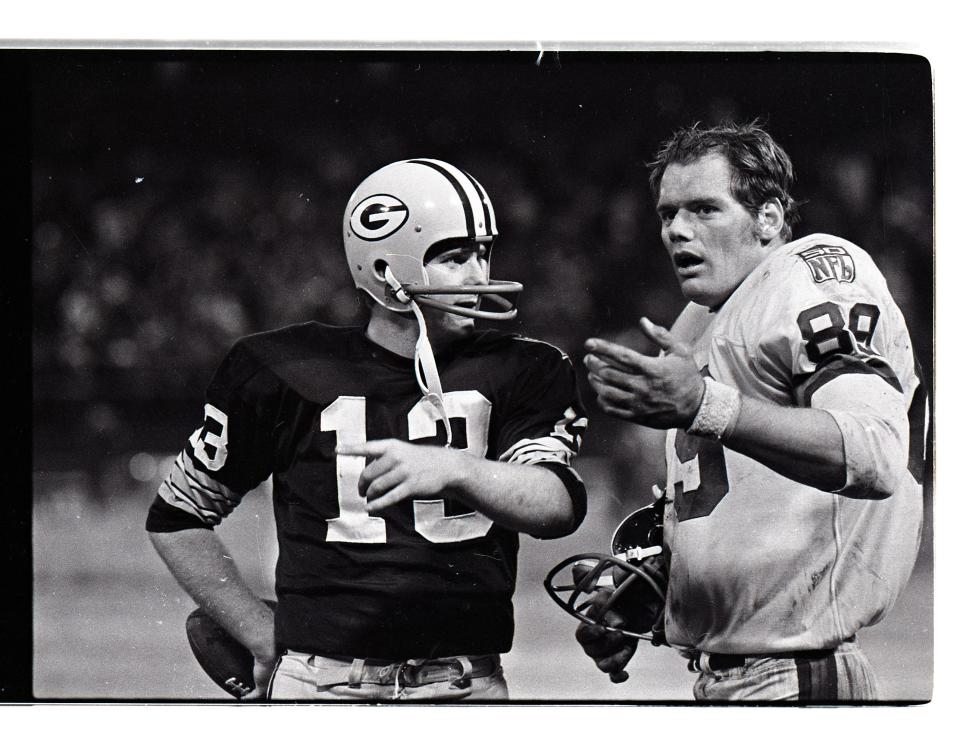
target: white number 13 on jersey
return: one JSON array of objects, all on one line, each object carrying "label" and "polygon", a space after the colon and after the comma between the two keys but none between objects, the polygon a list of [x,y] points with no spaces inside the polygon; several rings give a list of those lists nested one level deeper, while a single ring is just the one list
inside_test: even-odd
[{"label": "white number 13 on jersey", "polygon": [[[327,520],[327,542],[386,543],[386,524],[384,518],[372,517],[367,513],[365,499],[359,495],[359,478],[365,466],[365,457],[337,455],[336,464],[339,517]],[[494,522],[477,511],[455,516],[445,516],[443,499],[414,500],[414,529],[429,541],[437,543],[455,542],[485,536]],[[449,418],[463,418],[466,423],[466,452],[479,457],[486,456],[491,404],[478,390],[445,392],[442,399]],[[341,396],[321,412],[321,431],[336,431],[338,444],[366,442],[366,399],[362,397]],[[408,413],[408,437],[411,441],[436,435],[436,423],[427,404],[421,401]]]}]

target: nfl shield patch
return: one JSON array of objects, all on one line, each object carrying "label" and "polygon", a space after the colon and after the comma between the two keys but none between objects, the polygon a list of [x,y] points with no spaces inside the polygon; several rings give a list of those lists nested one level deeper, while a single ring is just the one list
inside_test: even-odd
[{"label": "nfl shield patch", "polygon": [[856,277],[854,259],[842,246],[815,246],[798,254],[806,263],[815,282],[822,283],[831,280],[835,280],[839,282],[853,282]]}]

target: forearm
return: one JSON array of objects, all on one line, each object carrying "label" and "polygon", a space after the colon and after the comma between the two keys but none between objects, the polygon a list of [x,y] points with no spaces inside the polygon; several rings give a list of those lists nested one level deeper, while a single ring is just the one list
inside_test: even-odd
[{"label": "forearm", "polygon": [[784,407],[747,397],[741,397],[740,411],[732,428],[727,431],[722,442],[728,448],[751,458],[790,479],[826,491],[837,491],[845,485],[846,472],[843,437],[834,418],[826,411],[809,408]]},{"label": "forearm", "polygon": [[570,532],[575,528],[576,514],[572,498],[557,475],[543,467],[481,459],[462,454],[462,461],[454,478],[448,486],[448,491],[469,506],[479,511],[497,523],[518,531],[538,536],[555,536]]},{"label": "forearm", "polygon": [[213,531],[204,529],[187,529],[174,532],[164,533],[152,532],[148,533],[155,548],[178,582],[198,605],[202,607],[214,620],[257,656],[268,657],[274,654],[274,625],[272,612],[247,586],[219,538]]}]

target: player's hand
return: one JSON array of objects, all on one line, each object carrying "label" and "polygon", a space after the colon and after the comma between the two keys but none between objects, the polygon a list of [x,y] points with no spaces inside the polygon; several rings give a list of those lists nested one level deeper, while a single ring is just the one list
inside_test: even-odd
[{"label": "player's hand", "polygon": [[271,655],[259,656],[254,656],[254,675],[255,689],[250,693],[244,696],[242,700],[247,701],[262,700],[266,699],[270,682],[278,657],[275,652]]},{"label": "player's hand", "polygon": [[253,680],[255,687],[253,691],[243,697],[244,701],[262,700],[266,699],[271,678],[279,656],[276,645],[275,638],[274,612],[271,608],[269,615],[261,619],[257,627],[256,643],[252,645],[250,651],[254,657]]},{"label": "player's hand", "polygon": [[[624,669],[636,650],[638,640],[615,630],[610,630],[599,624],[581,623],[576,630],[576,638],[586,654],[593,659],[598,668],[609,675],[611,682],[621,683],[627,680],[629,676]],[[603,607],[611,593],[612,589],[602,589],[596,593],[591,606],[586,611],[586,616],[595,618],[597,610]],[[616,610],[612,609],[607,611],[603,621],[604,625],[615,628],[624,624],[626,620]]]},{"label": "player's hand", "polygon": [[665,353],[661,356],[647,356],[621,345],[598,338],[591,338],[584,344],[589,353],[584,360],[590,384],[596,392],[598,404],[604,412],[616,417],[654,428],[686,428],[690,426],[700,406],[705,388],[702,376],[696,366],[690,346],[675,337],[667,330],[642,317],[640,324],[642,329]]},{"label": "player's hand", "polygon": [[338,446],[337,453],[341,455],[362,456],[372,460],[365,468],[360,476],[358,485],[360,494],[367,498],[367,512],[375,512],[408,499],[437,497],[453,485],[461,472],[466,456],[463,452],[439,447],[418,445],[395,439],[369,441],[362,444]]}]

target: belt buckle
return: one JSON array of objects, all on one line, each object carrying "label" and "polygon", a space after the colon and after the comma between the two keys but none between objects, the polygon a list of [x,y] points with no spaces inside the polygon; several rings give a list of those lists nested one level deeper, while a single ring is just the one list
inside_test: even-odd
[{"label": "belt buckle", "polygon": [[716,677],[717,673],[710,665],[710,652],[701,652],[698,661],[701,671]]},{"label": "belt buckle", "polygon": [[471,675],[473,671],[473,663],[468,657],[458,656],[453,661],[460,666],[461,672],[459,677],[450,681],[450,688],[464,689],[471,686]]},{"label": "belt buckle", "polygon": [[393,699],[396,700],[401,698],[403,690],[408,687],[418,685],[418,681],[411,681],[407,679],[408,670],[416,668],[419,661],[412,660],[397,662],[394,677],[394,688]]},{"label": "belt buckle", "polygon": [[706,651],[698,651],[698,654],[694,661],[694,666],[697,671],[703,672],[716,678],[720,679],[720,672],[711,666],[710,661],[712,654]]},{"label": "belt buckle", "polygon": [[417,687],[432,683],[449,682],[451,688],[464,689],[470,686],[473,669],[473,663],[466,657],[459,656],[454,658],[444,658],[409,660],[398,664],[395,677],[395,693],[406,687]]}]

